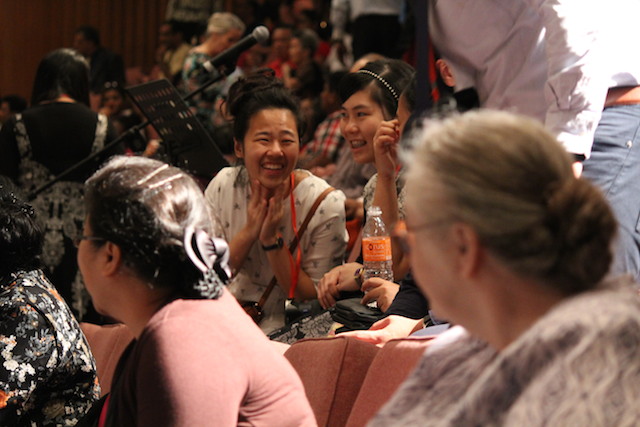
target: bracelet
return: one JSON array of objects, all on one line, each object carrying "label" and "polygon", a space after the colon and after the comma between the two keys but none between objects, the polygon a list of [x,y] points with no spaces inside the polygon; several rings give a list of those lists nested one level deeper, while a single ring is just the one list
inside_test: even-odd
[{"label": "bracelet", "polygon": [[276,238],[276,242],[274,244],[266,246],[262,244],[262,249],[265,251],[269,251],[282,248],[284,245],[284,241],[282,237],[283,236],[278,235]]},{"label": "bracelet", "polygon": [[359,288],[360,287],[361,287],[363,283],[363,280],[364,268],[362,267],[356,270],[354,274],[354,279]]}]

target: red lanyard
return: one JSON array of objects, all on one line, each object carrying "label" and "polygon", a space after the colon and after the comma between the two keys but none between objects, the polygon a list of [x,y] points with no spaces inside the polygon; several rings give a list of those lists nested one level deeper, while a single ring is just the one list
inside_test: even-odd
[{"label": "red lanyard", "polygon": [[292,172],[290,176],[290,200],[291,218],[295,239],[298,243],[296,249],[296,259],[294,263],[292,254],[288,250],[290,261],[291,280],[288,299],[293,299],[298,282],[301,260],[301,243],[298,236],[295,202],[293,193],[294,187],[294,173]]},{"label": "red lanyard", "polygon": [[98,427],[102,427],[105,426],[107,416],[110,397],[110,393],[105,399],[105,400],[101,409],[100,416],[99,415]]},{"label": "red lanyard", "polygon": [[438,102],[440,98],[440,93],[437,84],[437,73],[435,63],[435,58],[434,49],[432,43],[431,38],[428,39],[429,52],[429,56],[428,60],[429,64],[429,81],[431,89],[431,94],[434,104]]}]

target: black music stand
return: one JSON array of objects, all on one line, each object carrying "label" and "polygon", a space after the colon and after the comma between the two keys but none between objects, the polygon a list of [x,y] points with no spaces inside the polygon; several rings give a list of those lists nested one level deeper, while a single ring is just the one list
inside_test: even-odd
[{"label": "black music stand", "polygon": [[222,153],[203,126],[183,100],[174,86],[166,78],[142,84],[125,89],[131,98],[159,134],[166,148],[170,163],[195,175],[210,179],[221,169],[229,165]]}]

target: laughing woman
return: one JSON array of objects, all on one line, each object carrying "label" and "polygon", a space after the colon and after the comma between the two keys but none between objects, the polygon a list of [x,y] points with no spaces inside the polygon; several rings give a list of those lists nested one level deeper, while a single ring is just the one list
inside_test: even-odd
[{"label": "laughing woman", "polygon": [[[347,242],[343,193],[330,188],[325,181],[304,170],[294,170],[299,154],[302,121],[297,102],[279,80],[270,75],[258,73],[236,82],[230,89],[227,106],[228,111],[233,118],[233,127],[235,152],[243,165],[222,169],[206,189],[206,197],[213,212],[216,234],[230,242],[230,264],[235,274],[230,289],[240,301],[261,302],[264,314],[259,326],[267,333],[284,325],[285,299],[289,296],[304,300],[316,298],[316,285],[324,273],[341,263]],[[290,248],[297,235],[301,239],[297,249],[291,253]],[[303,224],[309,215],[309,221],[305,232]]]}]

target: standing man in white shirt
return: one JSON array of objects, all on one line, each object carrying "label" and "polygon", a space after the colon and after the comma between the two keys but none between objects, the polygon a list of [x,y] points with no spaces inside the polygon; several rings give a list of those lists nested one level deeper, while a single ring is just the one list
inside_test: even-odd
[{"label": "standing man in white shirt", "polygon": [[638,279],[640,275],[640,57],[635,51],[640,44],[640,26],[635,22],[640,14],[640,2],[636,0],[610,0],[606,2],[593,0],[430,0],[429,29],[435,47],[451,67],[456,80],[456,90],[473,87],[477,90],[482,107],[514,111],[541,119],[576,158],[576,171],[600,186],[614,209],[619,225],[613,273],[629,273]]},{"label": "standing man in white shirt", "polygon": [[398,42],[402,29],[400,19],[404,6],[404,0],[332,0],[330,19],[332,26],[332,42],[337,43],[342,43],[349,23],[351,28],[353,57],[358,58],[369,53],[379,53],[387,57],[396,58],[402,53],[398,51]]}]

